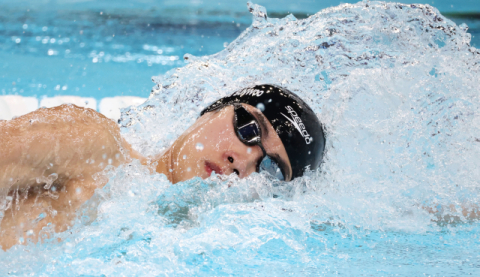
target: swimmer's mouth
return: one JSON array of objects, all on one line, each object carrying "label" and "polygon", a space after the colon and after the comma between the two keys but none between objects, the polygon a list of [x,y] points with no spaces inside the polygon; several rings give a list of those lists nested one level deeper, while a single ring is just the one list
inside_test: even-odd
[{"label": "swimmer's mouth", "polygon": [[214,170],[216,174],[218,174],[222,175],[223,173],[220,167],[214,163],[207,161],[205,161],[205,169],[208,174],[208,176],[212,176],[211,175]]}]

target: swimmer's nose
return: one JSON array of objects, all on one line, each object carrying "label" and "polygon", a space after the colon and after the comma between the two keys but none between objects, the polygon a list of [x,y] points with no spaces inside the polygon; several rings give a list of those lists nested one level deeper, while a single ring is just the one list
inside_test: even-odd
[{"label": "swimmer's nose", "polygon": [[244,178],[257,171],[257,166],[259,159],[263,156],[263,152],[259,146],[247,146],[245,145],[244,149],[237,149],[237,151],[229,151],[225,153],[225,161],[228,165],[229,170],[228,174],[236,173],[240,178]]}]

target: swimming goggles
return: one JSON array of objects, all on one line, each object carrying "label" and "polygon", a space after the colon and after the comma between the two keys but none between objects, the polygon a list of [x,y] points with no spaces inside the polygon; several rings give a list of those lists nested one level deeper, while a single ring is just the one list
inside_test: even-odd
[{"label": "swimming goggles", "polygon": [[257,167],[257,172],[261,171],[260,170],[269,172],[272,175],[280,180],[284,180],[284,176],[283,171],[278,165],[274,158],[269,156],[261,143],[261,129],[257,119],[240,104],[234,104],[234,129],[237,136],[241,142],[248,146],[253,146],[258,145],[261,149],[263,153],[263,156],[261,161]]}]

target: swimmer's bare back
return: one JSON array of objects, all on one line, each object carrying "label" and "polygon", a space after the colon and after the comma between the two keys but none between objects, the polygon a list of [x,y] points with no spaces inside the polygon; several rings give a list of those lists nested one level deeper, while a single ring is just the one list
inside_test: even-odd
[{"label": "swimmer's bare back", "polygon": [[0,121],[0,207],[7,204],[0,227],[0,246],[5,250],[16,244],[28,241],[37,242],[43,228],[51,228],[56,232],[61,232],[67,229],[75,218],[77,209],[93,195],[95,189],[104,186],[108,180],[99,173],[109,164],[117,166],[134,158],[141,158],[121,136],[117,124],[94,110],[70,105],[62,105],[57,107],[40,109],[10,121]]}]

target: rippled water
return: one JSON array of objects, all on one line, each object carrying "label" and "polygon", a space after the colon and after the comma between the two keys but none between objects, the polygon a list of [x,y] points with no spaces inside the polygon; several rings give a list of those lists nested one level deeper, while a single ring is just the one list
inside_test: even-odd
[{"label": "rippled water", "polygon": [[289,16],[281,19],[269,18],[263,7],[252,4],[253,24],[222,51],[210,56],[185,55],[184,60],[189,64],[154,79],[157,84],[146,104],[124,111],[121,122],[123,135],[142,153],[149,155],[162,151],[193,122],[203,108],[216,99],[244,86],[263,83],[284,85],[310,103],[325,127],[327,139],[325,161],[320,169],[290,183],[276,183],[268,175],[256,174],[241,180],[234,177],[214,176],[206,180],[195,179],[172,186],[163,175],[151,174],[137,162],[108,170],[110,182],[86,204],[72,230],[55,236],[62,239],[33,246],[17,246],[0,254],[0,273],[50,275],[206,275],[326,275],[410,276],[414,275],[447,276],[479,275],[480,271],[479,222],[463,217],[459,210],[469,210],[479,203],[480,107],[479,90],[480,52],[470,45],[470,36],[463,25],[458,26],[430,6],[375,2],[363,2],[326,9],[301,21]]},{"label": "rippled water", "polygon": [[[79,1],[65,0],[20,0],[14,1],[0,0],[0,91],[0,95],[18,94],[24,96],[35,96],[40,99],[44,96],[74,95],[99,99],[121,95],[148,96],[152,87],[151,76],[163,74],[171,69],[186,65],[182,58],[186,52],[197,56],[214,54],[220,51],[250,25],[251,17],[246,7],[246,1],[209,0],[195,1],[186,0],[168,1],[146,0],[104,0],[100,1],[86,0]],[[472,0],[462,0],[452,4],[450,0],[435,0],[435,6],[458,24],[466,22],[472,35],[471,45],[478,47],[480,43],[480,7]],[[259,0],[262,5],[269,8],[269,14],[273,17],[283,17],[290,12],[303,19],[324,8],[338,4],[339,0],[325,0],[321,1],[303,0],[292,1],[282,0]],[[415,0],[403,0],[409,3],[420,2]],[[431,0],[420,0],[425,3]]]},{"label": "rippled water", "polygon": [[157,12],[138,10],[118,11],[113,8],[107,13],[96,7],[90,8],[86,7],[70,10],[58,5],[52,5],[58,10],[52,10],[47,7],[41,8],[32,3],[32,8],[11,7],[0,3],[0,77],[0,94],[16,94],[24,96],[36,96],[77,95],[99,99],[121,95],[148,96],[152,86],[151,76],[162,74],[171,69],[185,65],[182,57],[186,52],[198,55],[215,53],[223,49],[225,43],[234,40],[247,25],[234,22],[217,22],[180,20],[173,22]]}]

